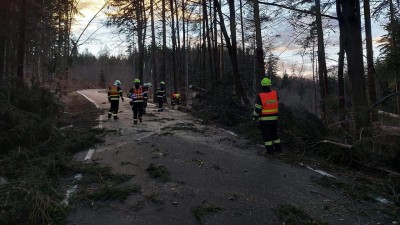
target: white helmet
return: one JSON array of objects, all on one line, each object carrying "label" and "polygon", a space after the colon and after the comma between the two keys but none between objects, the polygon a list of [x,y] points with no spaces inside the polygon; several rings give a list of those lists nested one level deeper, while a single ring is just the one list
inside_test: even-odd
[{"label": "white helmet", "polygon": [[118,80],[115,80],[114,85],[116,86],[120,86],[121,84],[122,83]]}]

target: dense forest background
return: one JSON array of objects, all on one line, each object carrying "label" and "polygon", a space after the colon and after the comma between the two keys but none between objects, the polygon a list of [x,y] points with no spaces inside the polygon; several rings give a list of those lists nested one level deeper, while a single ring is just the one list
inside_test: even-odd
[{"label": "dense forest background", "polygon": [[[320,157],[326,162],[398,175],[400,160],[399,142],[400,82],[400,0],[390,0],[251,0],[111,0],[106,2],[99,12],[108,15],[104,25],[117,30],[117,35],[124,37],[130,46],[123,55],[113,55],[105,45],[97,56],[81,46],[88,41],[81,37],[86,28],[80,34],[71,34],[72,26],[80,11],[79,0],[0,0],[0,177],[13,186],[4,188],[0,182],[0,204],[0,224],[49,224],[66,211],[59,203],[62,198],[55,190],[66,173],[73,170],[66,165],[77,149],[89,147],[97,141],[98,130],[92,129],[96,113],[80,105],[80,113],[90,113],[85,122],[80,121],[71,131],[59,130],[80,116],[71,116],[65,108],[67,102],[71,102],[70,94],[75,90],[91,88],[106,88],[116,79],[120,80],[127,91],[135,78],[152,83],[155,88],[160,81],[166,81],[168,95],[178,92],[182,94],[184,105],[190,100],[193,114],[202,118],[204,122],[216,122],[237,130],[254,142],[261,140],[251,119],[255,96],[260,90],[260,80],[266,76],[270,77],[280,96],[280,124],[283,143],[288,155]],[[278,64],[286,62],[273,53],[274,41],[280,38],[271,27],[271,23],[288,25],[288,34],[299,48],[303,62],[287,66],[286,70],[280,72]],[[372,40],[371,20],[385,21],[386,34],[378,40]],[[400,184],[389,177],[384,186],[395,202],[399,202]],[[326,49],[331,43],[338,46],[333,64],[327,64]],[[302,67],[305,61],[313,66],[310,72]],[[373,41],[379,41],[379,53],[373,47]]]}]

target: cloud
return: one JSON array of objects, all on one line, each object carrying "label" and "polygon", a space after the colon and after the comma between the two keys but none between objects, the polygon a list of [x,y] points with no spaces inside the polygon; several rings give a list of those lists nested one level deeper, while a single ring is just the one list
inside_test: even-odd
[{"label": "cloud", "polygon": [[383,43],[383,37],[381,36],[377,37],[375,37],[372,39],[373,43],[374,44],[378,45]]}]

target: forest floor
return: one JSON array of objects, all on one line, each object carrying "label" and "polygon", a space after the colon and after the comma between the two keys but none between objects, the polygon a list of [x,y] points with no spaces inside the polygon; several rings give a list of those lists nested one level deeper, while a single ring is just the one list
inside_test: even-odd
[{"label": "forest floor", "polygon": [[316,164],[292,159],[290,163],[286,162],[280,156],[266,157],[259,154],[263,147],[231,132],[214,125],[204,125],[202,121],[186,113],[166,107],[165,111],[157,113],[155,105],[150,103],[143,118],[143,123],[133,125],[132,114],[128,101],[120,102],[119,120],[107,120],[108,103],[106,93],[101,90],[85,90],[80,92],[93,103],[85,100],[87,104],[96,104],[105,113],[100,116],[99,125],[107,131],[104,143],[91,150],[78,153],[75,157],[78,165],[82,164],[81,172],[82,178],[66,180],[65,187],[72,187],[77,184],[77,189],[69,201],[73,208],[68,217],[68,224],[104,225],[149,224],[271,224],[400,224],[396,207],[390,202],[385,202],[385,196],[381,196],[374,192],[365,191],[353,183],[354,179],[368,182],[368,178],[354,172],[334,169],[324,174]]}]

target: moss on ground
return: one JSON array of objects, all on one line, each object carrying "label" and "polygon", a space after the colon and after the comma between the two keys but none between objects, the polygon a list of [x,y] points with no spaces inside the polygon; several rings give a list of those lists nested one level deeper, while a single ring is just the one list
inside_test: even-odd
[{"label": "moss on ground", "polygon": [[151,178],[155,179],[159,179],[164,182],[167,182],[171,180],[170,175],[170,173],[165,166],[158,164],[151,163],[146,170],[150,176]]},{"label": "moss on ground", "polygon": [[273,209],[278,218],[284,222],[284,224],[289,225],[328,225],[328,223],[320,220],[314,219],[309,215],[302,209],[296,206],[289,204],[282,204],[277,206],[277,207]]},{"label": "moss on ground", "polygon": [[109,201],[116,200],[123,201],[131,194],[140,192],[140,187],[136,186],[117,186],[116,184],[112,183],[107,183],[109,184],[101,185],[96,188],[87,188],[83,189],[77,194],[75,199],[77,200],[90,201]]},{"label": "moss on ground", "polygon": [[203,216],[209,213],[216,213],[224,210],[224,208],[216,205],[213,203],[205,201],[202,202],[202,203],[198,205],[191,208],[192,215],[194,216],[199,223],[199,224],[203,224],[202,219]]}]

